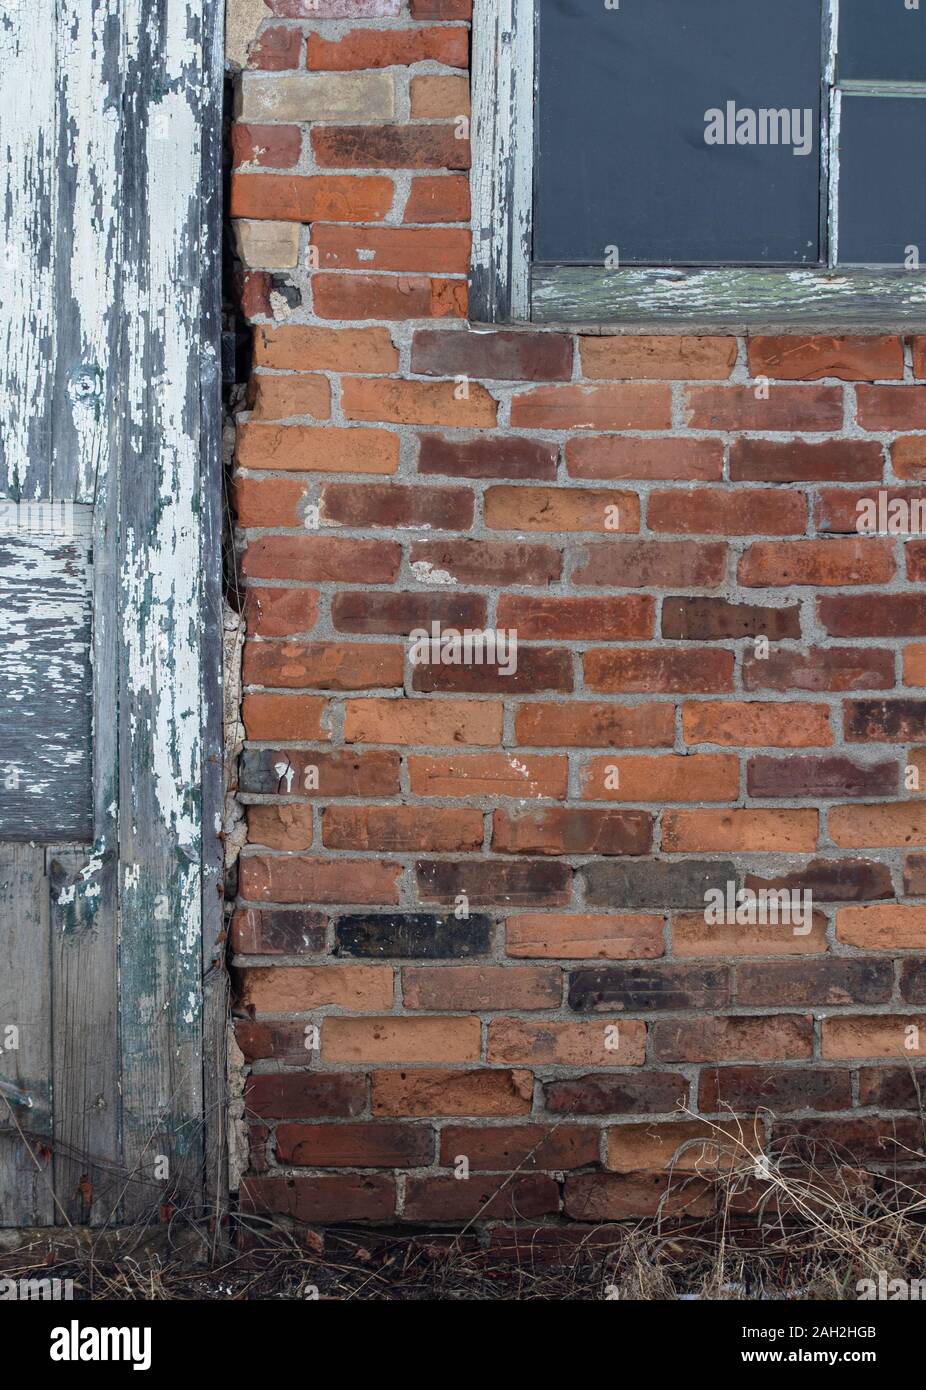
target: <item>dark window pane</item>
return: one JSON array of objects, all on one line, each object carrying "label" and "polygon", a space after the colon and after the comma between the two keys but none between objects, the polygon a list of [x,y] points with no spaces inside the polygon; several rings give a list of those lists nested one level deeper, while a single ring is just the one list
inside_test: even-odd
[{"label": "dark window pane", "polygon": [[[535,161],[534,256],[539,261],[603,264],[608,246],[618,246],[621,263],[812,263],[818,261],[819,117],[822,54],[821,0],[775,0],[771,5],[737,0],[620,0],[620,9],[606,9],[602,0],[539,0],[537,151]],[[725,143],[707,143],[707,112],[718,111],[709,133]]]},{"label": "dark window pane", "polygon": [[926,182],[921,175],[926,126],[926,98],[884,98],[843,95],[840,128],[840,151],[838,260],[840,264],[862,264],[903,265],[908,247],[919,247],[919,258],[926,267]]},{"label": "dark window pane", "polygon": [[838,60],[838,74],[840,79],[926,80],[926,0],[922,9],[908,9],[903,0],[840,0]]}]

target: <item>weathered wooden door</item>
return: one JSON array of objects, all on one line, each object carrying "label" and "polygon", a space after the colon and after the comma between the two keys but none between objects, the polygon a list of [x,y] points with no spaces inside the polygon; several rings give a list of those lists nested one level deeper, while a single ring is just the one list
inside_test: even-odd
[{"label": "weathered wooden door", "polygon": [[221,30],[219,0],[1,0],[0,19],[0,853],[0,1226],[115,1223],[181,1204],[198,1207],[219,1174],[214,1146],[223,1128],[214,1049],[205,1039],[222,1031],[211,997],[213,954],[220,935],[220,801],[219,306]]}]

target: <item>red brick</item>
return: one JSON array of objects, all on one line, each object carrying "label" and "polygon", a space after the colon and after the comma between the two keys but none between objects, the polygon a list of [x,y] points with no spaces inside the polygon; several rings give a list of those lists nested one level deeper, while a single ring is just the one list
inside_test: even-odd
[{"label": "red brick", "polygon": [[423,475],[435,475],[472,478],[504,478],[522,480],[553,481],[557,472],[558,446],[543,441],[501,435],[497,437],[481,435],[473,439],[449,439],[433,434],[421,435],[417,471]]},{"label": "red brick", "polygon": [[441,1133],[439,1162],[446,1167],[452,1167],[460,1156],[467,1156],[470,1171],[490,1171],[503,1172],[541,1170],[561,1171],[598,1163],[600,1155],[600,1129],[587,1125],[536,1125],[523,1124],[487,1127],[446,1126]]},{"label": "red brick", "polygon": [[461,375],[482,379],[528,381],[567,381],[571,378],[573,353],[572,339],[568,335],[511,331],[473,332],[468,331],[422,329],[415,332],[412,344],[411,371],[416,374],[454,377]]},{"label": "red brick", "polygon": [[[399,790],[399,755],[393,751],[379,750],[360,753],[347,750],[316,750],[304,751],[291,749],[287,752],[269,751],[262,757],[271,770],[271,777],[258,769],[252,785],[246,760],[242,777],[242,790],[280,795],[287,794],[288,779],[276,773],[276,763],[283,761],[293,772],[293,785],[305,797],[393,797]],[[306,771],[310,768],[317,771],[319,787],[312,790],[306,786]]]},{"label": "red brick", "polygon": [[583,658],[586,685],[595,692],[690,693],[696,692],[713,693],[733,690],[734,654],[728,651],[632,648],[610,649],[587,650]]},{"label": "red brick", "polygon": [[[237,909],[232,918],[231,941],[232,949],[236,954],[253,955],[294,955],[323,953],[325,947],[327,918],[323,913],[304,910],[249,909]],[[304,1054],[304,1037],[299,1036],[300,1060]]]},{"label": "red brick", "polygon": [[245,644],[242,678],[245,684],[279,688],[302,688],[348,690],[401,686],[403,682],[404,650],[401,645],[380,643],[263,642]]},{"label": "red brick", "polygon": [[312,19],[381,19],[398,17],[400,10],[400,0],[265,0],[274,14],[282,17]]},{"label": "red brick", "polygon": [[837,439],[815,442],[800,439],[778,440],[739,438],[733,441],[730,451],[730,481],[789,483],[805,481],[841,482],[878,481],[883,477],[884,462],[882,445],[873,441]]},{"label": "red brick", "polygon": [[302,850],[311,848],[313,840],[312,809],[310,805],[286,805],[250,805],[246,807],[248,842],[277,850]]},{"label": "red brick", "polygon": [[253,375],[249,384],[248,399],[254,421],[277,420],[306,416],[321,420],[330,418],[330,384],[326,377],[314,374],[276,375],[258,372]]},{"label": "red brick", "polygon": [[269,469],[274,471],[391,474],[398,468],[399,438],[384,429],[351,429],[249,422],[238,427],[237,442],[237,461],[240,468],[251,470]]},{"label": "red brick", "polygon": [[520,914],[509,916],[506,923],[506,954],[512,957],[564,959],[652,959],[664,954],[663,917],[650,914],[544,914]]},{"label": "red brick", "polygon": [[647,508],[647,524],[652,531],[680,534],[775,535],[803,534],[807,520],[807,505],[803,495],[769,490],[732,491],[728,489],[675,490],[651,493]]},{"label": "red brick", "polygon": [[326,221],[371,221],[383,219],[391,208],[394,190],[392,179],[381,176],[311,176],[247,173],[238,173],[232,176],[229,217],[305,222]]},{"label": "red brick", "polygon": [[879,498],[883,490],[885,500],[887,525],[891,525],[893,504],[904,502],[909,509],[904,516],[914,522],[918,510],[926,503],[926,492],[921,488],[895,488],[854,490],[828,489],[822,491],[816,509],[816,522],[819,530],[858,534],[863,533],[863,526],[873,505],[880,513]]},{"label": "red brick", "polygon": [[661,625],[663,638],[689,641],[700,640],[717,641],[762,636],[771,641],[800,637],[800,609],[797,604],[786,606],[782,604],[765,606],[730,602],[724,598],[668,596],[663,600]]},{"label": "red brick", "polygon": [[539,798],[563,799],[566,793],[567,763],[565,756],[509,756],[502,753],[460,754],[448,757],[410,756],[408,762],[410,784],[413,795],[424,796],[480,798],[512,797],[519,800]]},{"label": "red brick", "polygon": [[251,528],[296,528],[301,526],[307,497],[306,489],[302,483],[294,480],[273,478],[262,480],[238,477],[234,481],[232,499],[239,527],[244,529]]},{"label": "red brick", "polygon": [[424,318],[463,317],[467,311],[466,281],[412,275],[402,276],[325,273],[313,276],[312,284],[315,313],[324,318],[363,320],[368,319],[396,320]]},{"label": "red brick", "polygon": [[379,861],[352,860],[349,874],[345,873],[343,860],[249,855],[240,859],[240,892],[249,901],[325,903],[396,904],[399,900],[398,880],[402,866]]},{"label": "red brick", "polygon": [[414,19],[429,20],[469,20],[472,15],[472,0],[410,0],[411,15]]},{"label": "red brick", "polygon": [[[582,769],[582,797],[587,800],[610,800],[633,802],[727,801],[738,797],[739,767],[736,757],[726,755],[658,754],[654,756],[637,755],[626,757],[616,750],[607,756],[589,760]],[[610,770],[618,770],[618,785],[613,787],[608,785]]]},{"label": "red brick", "polygon": [[515,1018],[492,1020],[489,1024],[487,1060],[494,1063],[579,1066],[637,1066],[643,1063],[647,1024],[636,1020],[600,1017],[592,1021],[538,1021]]},{"label": "red brick", "polygon": [[459,175],[442,176],[417,176],[412,179],[410,193],[404,209],[403,220],[406,224],[427,223],[464,223],[469,221],[471,215],[469,179]]},{"label": "red brick", "polygon": [[682,708],[683,736],[687,744],[717,744],[734,747],[752,746],[801,747],[829,746],[833,741],[828,707],[801,703],[746,701],[702,701],[685,703]]},{"label": "red brick", "polygon": [[242,716],[248,738],[257,741],[279,740],[322,741],[330,739],[332,733],[323,722],[328,702],[321,696],[288,695],[249,693],[243,699]]},{"label": "red brick", "polygon": [[694,810],[688,811],[665,811],[663,818],[661,848],[666,853],[711,852],[751,853],[766,852],[797,853],[814,851],[817,846],[819,831],[819,812],[811,809],[772,810],[738,808],[719,811]]},{"label": "red brick", "polygon": [[312,227],[311,244],[318,252],[318,268],[322,270],[353,270],[406,271],[420,273],[466,274],[469,266],[470,233],[462,228],[357,227],[345,225],[316,224]]},{"label": "red brick", "polygon": [[896,432],[926,429],[926,386],[902,386],[860,386],[857,390],[858,420],[863,429]]},{"label": "red brick", "polygon": [[346,329],[309,325],[289,325],[285,326],[260,326],[254,332],[254,362],[256,366],[291,371],[322,371],[389,374],[397,370],[399,357],[388,329],[379,327]]},{"label": "red brick", "polygon": [[797,336],[769,337],[758,336],[748,340],[748,358],[750,375],[797,381],[810,381],[825,378],[837,378],[847,381],[873,381],[903,378],[903,341],[898,337],[801,337]]},{"label": "red brick", "polygon": [[515,813],[499,810],[493,813],[492,850],[497,853],[636,855],[648,853],[652,845],[652,819],[648,813],[554,807]]},{"label": "red brick", "polygon": [[365,1076],[358,1074],[326,1072],[300,1072],[285,1074],[253,1074],[248,1077],[245,1093],[245,1104],[247,1113],[267,1118],[285,1118],[314,1119],[347,1118],[359,1115],[365,1107],[367,1086]]},{"label": "red brick", "polygon": [[863,596],[847,597],[837,596],[817,599],[820,623],[832,637],[902,637],[926,635],[926,595],[915,593],[870,593]]},{"label": "red brick", "polygon": [[[858,948],[894,952],[901,949],[926,950],[926,907],[893,903],[841,908],[837,913],[836,936],[839,941]],[[922,817],[919,825],[926,824]]]},{"label": "red brick", "polygon": [[392,1218],[395,1210],[395,1181],[383,1175],[346,1174],[289,1178],[282,1176],[248,1177],[242,1181],[240,1192],[242,1211],[260,1214],[281,1214],[302,1222],[333,1222],[363,1220],[382,1221]]},{"label": "red brick", "polygon": [[[456,138],[455,127],[444,123],[431,124],[418,123],[410,125],[394,125],[314,126],[311,132],[312,150],[318,166],[339,168],[440,169],[460,170],[470,168],[470,149],[468,140]],[[355,220],[359,219],[331,216],[324,220]],[[377,214],[371,214],[371,220],[376,220]]]},{"label": "red brick", "polygon": [[291,168],[300,161],[302,135],[299,126],[249,124],[236,121],[231,127],[232,147],[232,163],[235,168],[245,165],[256,165],[273,168]]},{"label": "red brick", "polygon": [[367,634],[409,634],[417,628],[429,628],[432,622],[438,622],[442,628],[478,627],[486,622],[486,598],[476,594],[387,592],[352,590],[334,595],[331,602],[331,623],[338,631]]},{"label": "red brick", "polygon": [[404,1211],[405,1220],[421,1222],[465,1221],[537,1216],[559,1212],[559,1187],[552,1177],[541,1173],[518,1178],[500,1187],[496,1177],[481,1179],[473,1176],[467,1181],[459,1181],[454,1176],[412,1177],[407,1178]]},{"label": "red brick", "polygon": [[315,589],[291,589],[251,586],[245,591],[243,615],[245,619],[249,636],[278,637],[309,633],[316,624],[319,591]]},{"label": "red brick", "polygon": [[485,495],[485,521],[489,528],[503,530],[625,532],[638,530],[640,521],[639,499],[634,493],[611,490],[497,486],[489,488]]},{"label": "red brick", "polygon": [[446,1071],[423,1069],[408,1069],[372,1073],[372,1114],[377,1115],[418,1116],[461,1116],[468,1117],[525,1115],[531,1110],[533,1085],[531,1072],[521,1070],[460,1070]]},{"label": "red brick", "polygon": [[519,647],[516,668],[513,672],[506,664],[416,665],[412,679],[413,690],[423,692],[490,693],[506,695],[536,694],[554,691],[567,692],[573,690],[574,678],[571,654],[565,648]]},{"label": "red brick", "polygon": [[837,806],[830,810],[828,818],[829,835],[835,845],[842,848],[880,848],[915,846],[926,844],[926,805],[922,802],[876,805],[872,804]]},{"label": "red brick", "polygon": [[383,1123],[357,1122],[332,1125],[283,1124],[276,1128],[277,1159],[281,1164],[316,1168],[343,1167],[359,1168],[376,1167],[393,1168],[427,1166],[433,1161],[434,1139],[431,1127]]},{"label": "red brick", "polygon": [[740,559],[737,576],[739,584],[752,587],[867,585],[889,583],[895,572],[892,542],[858,538],[849,540],[762,542],[752,545]]},{"label": "red brick", "polygon": [[337,1061],[413,1064],[417,1062],[462,1062],[479,1060],[481,1024],[476,1017],[385,1017],[353,1018],[342,1016],[328,1016],[323,1020],[321,1056],[324,1062]]},{"label": "red brick", "polygon": [[356,582],[360,577],[366,584],[391,583],[397,576],[401,559],[401,547],[394,542],[328,538],[275,536],[257,538],[248,547],[243,557],[242,568],[244,574],[258,578],[318,582]]},{"label": "red brick", "polygon": [[505,1009],[528,1010],[559,1008],[562,997],[562,978],[560,970],[553,967],[471,966],[407,968],[402,971],[402,993],[405,1008],[435,1011],[464,1011],[485,1012]]},{"label": "red brick", "polygon": [[898,478],[921,481],[926,481],[926,439],[922,436],[910,436],[896,439],[890,447],[890,454],[893,471]]},{"label": "red brick", "polygon": [[345,701],[344,742],[394,744],[424,747],[460,744],[497,745],[502,741],[502,703],[493,701],[365,698]]},{"label": "red brick", "polygon": [[722,543],[633,539],[586,543],[580,555],[580,561],[573,572],[573,584],[580,586],[643,588],[716,588],[722,584],[726,576],[728,548]]},{"label": "red brick", "polygon": [[382,68],[431,61],[450,67],[467,68],[469,60],[469,37],[467,28],[429,27],[378,30],[369,28],[351,30],[342,38],[328,39],[318,32],[308,35],[307,68],[317,70],[356,70]]},{"label": "red brick", "polygon": [[578,747],[671,747],[674,742],[674,707],[668,703],[628,706],[620,706],[610,702],[571,701],[567,703],[521,704],[516,713],[515,734],[518,744],[539,747],[573,746]]},{"label": "red brick", "polygon": [[466,396],[458,399],[458,386],[452,381],[431,382],[383,380],[366,377],[346,377],[341,382],[341,405],[346,418],[350,420],[402,424],[435,425],[464,428],[493,427],[496,422],[498,404],[485,387],[475,382],[467,383]]},{"label": "red brick", "polygon": [[301,29],[280,25],[264,28],[257,39],[249,45],[248,56],[245,66],[249,69],[268,71],[278,71],[296,68],[300,65],[302,38]]},{"label": "red brick", "polygon": [[517,629],[519,641],[543,638],[554,640],[596,640],[619,641],[638,638],[645,639],[652,637],[655,617],[655,606],[652,597],[632,595],[604,598],[504,596],[498,600],[497,621],[498,626]]},{"label": "red brick", "polygon": [[270,967],[249,967],[239,972],[239,1001],[242,1007],[257,1014],[305,1013],[319,1007],[332,1006],[363,1013],[391,1007],[394,993],[393,970],[383,966],[336,965],[284,967],[276,965]]},{"label": "red brick", "polygon": [[559,580],[563,560],[559,551],[551,545],[515,542],[458,539],[417,542],[410,547],[410,564],[421,582],[450,582],[491,586],[517,584],[539,587]]},{"label": "red brick", "polygon": [[653,1053],[658,1060],[666,1061],[714,1063],[719,1057],[729,1061],[798,1060],[810,1058],[813,1053],[813,1020],[810,1016],[790,1015],[719,1017],[681,1021],[661,1021],[653,1024]]},{"label": "red brick", "polygon": [[666,385],[624,385],[598,386],[572,385],[540,387],[513,397],[510,423],[515,427],[568,430],[581,429],[601,430],[650,429],[668,429],[671,425],[671,392]]},{"label": "red brick", "polygon": [[567,471],[571,477],[589,480],[634,480],[707,482],[721,480],[723,465],[723,448],[720,440],[656,437],[647,439],[607,435],[567,439],[565,451]]},{"label": "red brick", "polygon": [[720,387],[696,386],[687,388],[685,394],[687,426],[695,429],[768,432],[775,431],[818,432],[841,429],[843,422],[843,391],[841,387],[784,386],[768,388],[767,396],[757,396],[755,387],[750,385]]},{"label": "red brick", "polygon": [[332,806],[323,811],[322,840],[326,848],[392,853],[423,851],[475,851],[481,849],[484,834],[482,813],[477,810],[427,808],[394,806],[378,807]]},{"label": "red brick", "polygon": [[632,379],[703,380],[728,378],[736,361],[737,345],[735,337],[687,337],[676,335],[628,336],[609,336],[579,337],[579,343],[583,376],[590,379]]},{"label": "red brick", "polygon": [[894,655],[887,649],[857,648],[811,648],[805,651],[784,650],[772,651],[763,659],[745,652],[742,669],[744,689],[751,691],[767,689],[772,690],[840,691],[851,690],[890,689],[894,686]]},{"label": "red brick", "polygon": [[[473,494],[469,489],[454,487],[413,486],[402,484],[369,484],[327,483],[321,493],[321,515],[324,523],[356,528],[411,528],[449,530],[464,530],[471,526],[473,518]],[[371,582],[363,571],[354,576]]]},{"label": "red brick", "polygon": [[711,1212],[713,1204],[708,1184],[696,1179],[676,1179],[672,1184],[665,1173],[592,1173],[570,1176],[566,1179],[564,1208],[567,1215],[583,1222],[596,1223],[671,1216],[706,1216]]}]

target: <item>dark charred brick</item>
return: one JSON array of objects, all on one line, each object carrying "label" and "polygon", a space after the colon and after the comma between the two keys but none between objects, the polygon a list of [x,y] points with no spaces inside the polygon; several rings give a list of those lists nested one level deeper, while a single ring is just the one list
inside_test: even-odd
[{"label": "dark charred brick", "polygon": [[926,1092],[926,1066],[916,1065],[899,1067],[864,1067],[859,1070],[859,1105],[877,1107],[884,1110],[921,1110]]},{"label": "dark charred brick", "polygon": [[895,796],[898,791],[900,775],[899,763],[889,760],[862,764],[843,756],[792,755],[787,758],[759,755],[749,759],[747,766],[747,795],[760,798],[813,797],[827,798]]},{"label": "dark charred brick", "polygon": [[511,861],[455,862],[449,861],[417,861],[416,876],[419,900],[427,902],[452,903],[460,894],[465,894],[471,906],[492,905],[517,906],[522,905],[563,906],[569,903],[572,874],[571,867],[560,862],[515,860]]},{"label": "dark charred brick", "polygon": [[560,1205],[558,1183],[547,1174],[531,1174],[500,1186],[497,1175],[482,1179],[472,1175],[468,1181],[460,1181],[451,1175],[444,1176],[412,1177],[407,1178],[404,1214],[406,1220],[428,1222],[484,1220],[496,1218],[528,1217],[557,1213]]},{"label": "dark charred brick", "polygon": [[672,1113],[688,1100],[688,1081],[683,1075],[669,1072],[653,1072],[648,1071],[628,1074],[610,1073],[591,1073],[571,1079],[550,1081],[544,1084],[544,1101],[547,1111],[555,1114],[624,1115]]},{"label": "dark charred brick", "polygon": [[926,959],[911,959],[903,960],[901,975],[901,997],[906,1003],[915,1004],[926,1004]]},{"label": "dark charred brick", "polygon": [[405,914],[357,914],[341,917],[336,925],[336,954],[368,958],[457,959],[486,954],[491,949],[492,921],[487,915],[475,914],[466,919],[430,913],[409,913]]},{"label": "dark charred brick", "polygon": [[551,481],[557,476],[558,445],[530,439],[484,436],[469,440],[448,439],[432,434],[421,436],[417,471],[421,474],[454,477],[520,479]]},{"label": "dark charred brick", "polygon": [[578,1012],[627,1010],[632,1012],[687,1009],[712,1009],[725,1007],[730,1001],[730,968],[726,966],[707,966],[667,963],[661,964],[607,966],[574,971],[569,974],[568,1006]]},{"label": "dark charred brick", "polygon": [[549,691],[568,692],[573,689],[572,655],[566,649],[525,647],[519,645],[517,653],[517,669],[508,675],[497,665],[421,665],[414,668],[413,689],[423,692],[460,692],[517,694]]},{"label": "dark charred brick", "polygon": [[847,740],[855,742],[878,741],[908,742],[926,738],[926,700],[909,699],[881,700],[851,700],[846,702],[844,708],[845,733]]},{"label": "dark charred brick", "polygon": [[325,946],[327,919],[324,914],[306,909],[280,910],[250,908],[236,911],[232,920],[231,936],[232,948],[237,954],[274,955],[290,955],[313,954],[324,951]]},{"label": "dark charred brick", "polygon": [[749,1111],[766,1108],[774,1113],[786,1113],[805,1109],[827,1111],[847,1109],[852,1105],[851,1072],[832,1068],[737,1066],[704,1068],[700,1078],[698,1105],[703,1113],[716,1113],[724,1110]]},{"label": "dark charred brick", "polygon": [[361,1114],[366,1104],[367,1085],[365,1076],[357,1073],[295,1073],[250,1075],[245,1088],[245,1108],[248,1113],[265,1118],[296,1118],[303,1119],[348,1118]]},{"label": "dark charred brick", "polygon": [[507,330],[476,332],[465,330],[420,329],[413,334],[411,368],[412,374],[448,377],[464,376],[495,381],[569,381],[572,375],[573,341],[569,334],[535,333]]},{"label": "dark charred brick", "polygon": [[660,861],[591,863],[582,867],[586,885],[586,900],[591,905],[627,909],[645,908],[660,910],[704,907],[705,894],[710,888],[725,891],[726,883],[735,881],[739,887],[739,878],[735,865],[730,861],[690,860],[676,862]]},{"label": "dark charred brick", "polygon": [[265,1177],[243,1179],[240,1191],[241,1208],[245,1212],[272,1213],[285,1215],[302,1222],[370,1220],[384,1221],[393,1217],[395,1209],[395,1180],[385,1175],[333,1174],[321,1176],[290,1177],[273,1175]]},{"label": "dark charred brick", "polygon": [[[312,797],[394,796],[399,792],[400,754],[391,750],[372,750],[368,752],[310,750],[268,750],[248,748],[239,762],[239,790],[254,794]],[[305,775],[310,766],[318,769],[318,790],[308,790]]]},{"label": "dark charred brick", "polygon": [[762,636],[774,641],[800,637],[800,611],[797,605],[775,608],[733,603],[721,598],[675,596],[664,599],[662,613],[662,634],[664,638],[682,640],[718,640]]},{"label": "dark charred brick", "polygon": [[885,864],[859,859],[813,860],[805,866],[775,877],[767,878],[746,874],[745,886],[756,891],[760,889],[782,889],[812,892],[814,901],[856,902],[892,898],[893,886],[890,871]]},{"label": "dark charred brick", "polygon": [[431,622],[438,622],[442,628],[484,627],[486,619],[486,600],[481,596],[473,594],[395,593],[350,591],[336,594],[332,601],[332,623],[341,632],[372,634],[407,634],[416,629],[430,630]]},{"label": "dark charred brick", "polygon": [[737,1003],[749,1006],[778,1004],[796,1007],[819,1005],[872,1004],[884,1003],[890,1000],[893,986],[893,969],[890,961],[847,958],[802,959],[737,965]]}]

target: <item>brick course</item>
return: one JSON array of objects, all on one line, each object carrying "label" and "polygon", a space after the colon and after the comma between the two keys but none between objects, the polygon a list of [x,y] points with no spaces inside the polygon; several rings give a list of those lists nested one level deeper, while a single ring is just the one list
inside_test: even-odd
[{"label": "brick course", "polygon": [[[833,1140],[872,1165],[895,1163],[891,1134],[920,1147],[911,1124],[926,1044],[926,690],[926,541],[858,532],[859,500],[926,501],[926,340],[898,336],[599,336],[525,329],[474,330],[465,320],[468,253],[468,0],[272,0],[240,81],[231,200],[244,266],[254,352],[248,411],[238,416],[235,489],[247,629],[241,793],[248,819],[232,935],[253,1150],[241,1206],[311,1222],[532,1223],[569,1225],[640,1218],[657,1212],[673,1152],[685,1144],[683,1168],[723,1161],[703,1140],[733,1111],[756,1146]],[[517,673],[472,665],[412,666],[408,634],[432,623],[518,629]],[[728,884],[813,891],[810,929],[705,923],[704,892]],[[711,1184],[698,1180],[670,1201],[669,1211],[710,1211]],[[269,294],[269,270],[295,293]],[[474,1176],[453,1177],[461,1155]]]}]

